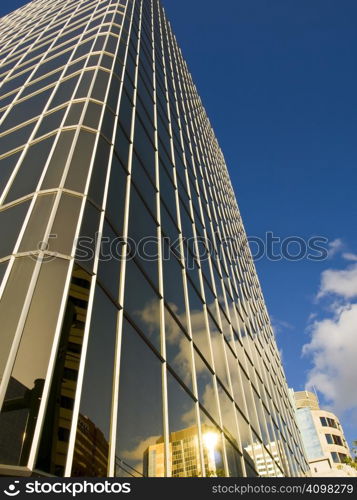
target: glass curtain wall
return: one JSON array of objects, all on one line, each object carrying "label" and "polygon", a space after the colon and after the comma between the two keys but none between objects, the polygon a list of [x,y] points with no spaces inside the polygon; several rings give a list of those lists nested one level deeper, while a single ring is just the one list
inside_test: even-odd
[{"label": "glass curtain wall", "polygon": [[307,466],[279,354],[224,158],[171,27],[158,0],[35,0],[0,20],[0,222],[2,234],[0,246],[0,472],[22,469],[58,476],[123,477],[304,476]]}]

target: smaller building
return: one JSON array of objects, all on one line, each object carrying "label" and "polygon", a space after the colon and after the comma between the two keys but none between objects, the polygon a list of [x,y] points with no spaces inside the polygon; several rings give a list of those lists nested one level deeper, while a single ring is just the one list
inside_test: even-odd
[{"label": "smaller building", "polygon": [[301,433],[312,476],[319,477],[336,477],[357,476],[357,471],[351,467],[345,464],[345,459],[352,456],[344,435],[342,427],[336,415],[329,411],[324,410],[320,408],[318,398],[314,393],[307,391],[294,392],[294,398],[296,409],[297,422]]},{"label": "smaller building", "polygon": [[[202,477],[197,426],[192,426],[187,428],[177,431],[171,433],[169,446],[170,458],[170,468],[168,474],[169,477]],[[202,428],[203,454],[206,476],[213,477],[224,476],[224,468],[220,436],[215,429],[203,423]],[[144,454],[144,476],[153,477],[164,477],[164,442],[161,436],[156,444],[149,446]]]},{"label": "smaller building", "polygon": [[267,454],[262,443],[256,442],[251,446],[245,448],[246,452],[252,457],[254,457],[255,465],[260,477],[285,477],[281,471],[283,467],[281,462],[280,455],[283,451],[279,449],[278,443],[274,441],[268,445],[271,455]]}]

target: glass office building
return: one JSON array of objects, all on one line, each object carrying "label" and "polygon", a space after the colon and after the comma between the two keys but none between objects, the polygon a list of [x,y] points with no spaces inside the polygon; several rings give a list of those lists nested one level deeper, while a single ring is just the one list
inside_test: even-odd
[{"label": "glass office building", "polygon": [[305,474],[307,466],[276,344],[225,162],[205,111],[159,0],[35,0],[0,20],[0,224],[1,230],[0,253],[0,475],[109,476],[259,476],[297,476]]}]

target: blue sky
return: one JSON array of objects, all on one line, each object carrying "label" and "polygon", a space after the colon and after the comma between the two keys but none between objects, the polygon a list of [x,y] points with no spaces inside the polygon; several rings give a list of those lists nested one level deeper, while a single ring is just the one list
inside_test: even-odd
[{"label": "blue sky", "polygon": [[[357,288],[352,257],[345,254],[357,252],[356,218],[357,214],[356,188],[357,184],[357,92],[357,33],[356,28],[357,2],[348,0],[226,0],[220,4],[211,0],[164,0],[163,2],[225,155],[248,236],[262,237],[270,230],[278,237],[298,236],[307,239],[318,234],[333,242],[329,258],[321,262],[304,259],[299,262],[260,260],[256,264],[268,308],[276,327],[278,344],[282,352],[288,383],[297,390],[303,389],[308,381],[318,389],[321,402],[335,409],[341,417],[348,440],[357,439],[357,395],[354,387],[357,376],[356,366],[350,359],[351,346],[357,345],[357,326],[351,328],[340,309],[354,316]],[[348,273],[332,275],[332,285],[321,281],[323,272],[331,269]],[[341,374],[333,360],[336,344],[340,354],[337,359],[351,370]],[[354,286],[352,294],[333,287],[345,276],[345,286]],[[339,391],[351,393],[347,401],[335,396]],[[311,343],[313,337],[313,343],[302,356],[303,345]],[[330,325],[334,335],[326,331]],[[320,299],[315,299],[321,287]],[[314,374],[307,374],[316,366]]]},{"label": "blue sky", "polygon": [[[275,326],[289,385],[300,391],[307,383],[316,387],[322,403],[331,407],[340,415],[348,440],[357,439],[357,350],[357,240],[356,227],[357,205],[356,198],[357,176],[357,92],[357,33],[356,29],[357,3],[352,0],[226,0],[220,4],[211,0],[162,0],[225,155],[248,236],[263,237],[268,230],[281,239],[294,235],[307,239],[318,234],[327,238],[332,246],[329,258],[319,262],[304,259],[298,262],[261,260],[256,263],[267,305]],[[21,0],[1,1],[0,11],[1,16],[25,3]]]}]

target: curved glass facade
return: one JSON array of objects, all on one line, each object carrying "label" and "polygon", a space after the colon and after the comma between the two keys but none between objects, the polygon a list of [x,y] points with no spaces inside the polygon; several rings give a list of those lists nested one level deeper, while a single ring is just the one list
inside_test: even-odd
[{"label": "curved glass facade", "polygon": [[2,234],[0,246],[0,409],[0,474],[44,474],[82,477],[169,476],[297,476],[305,474],[307,466],[281,363],[224,158],[159,0],[36,0],[1,19],[0,54],[0,222]]}]

